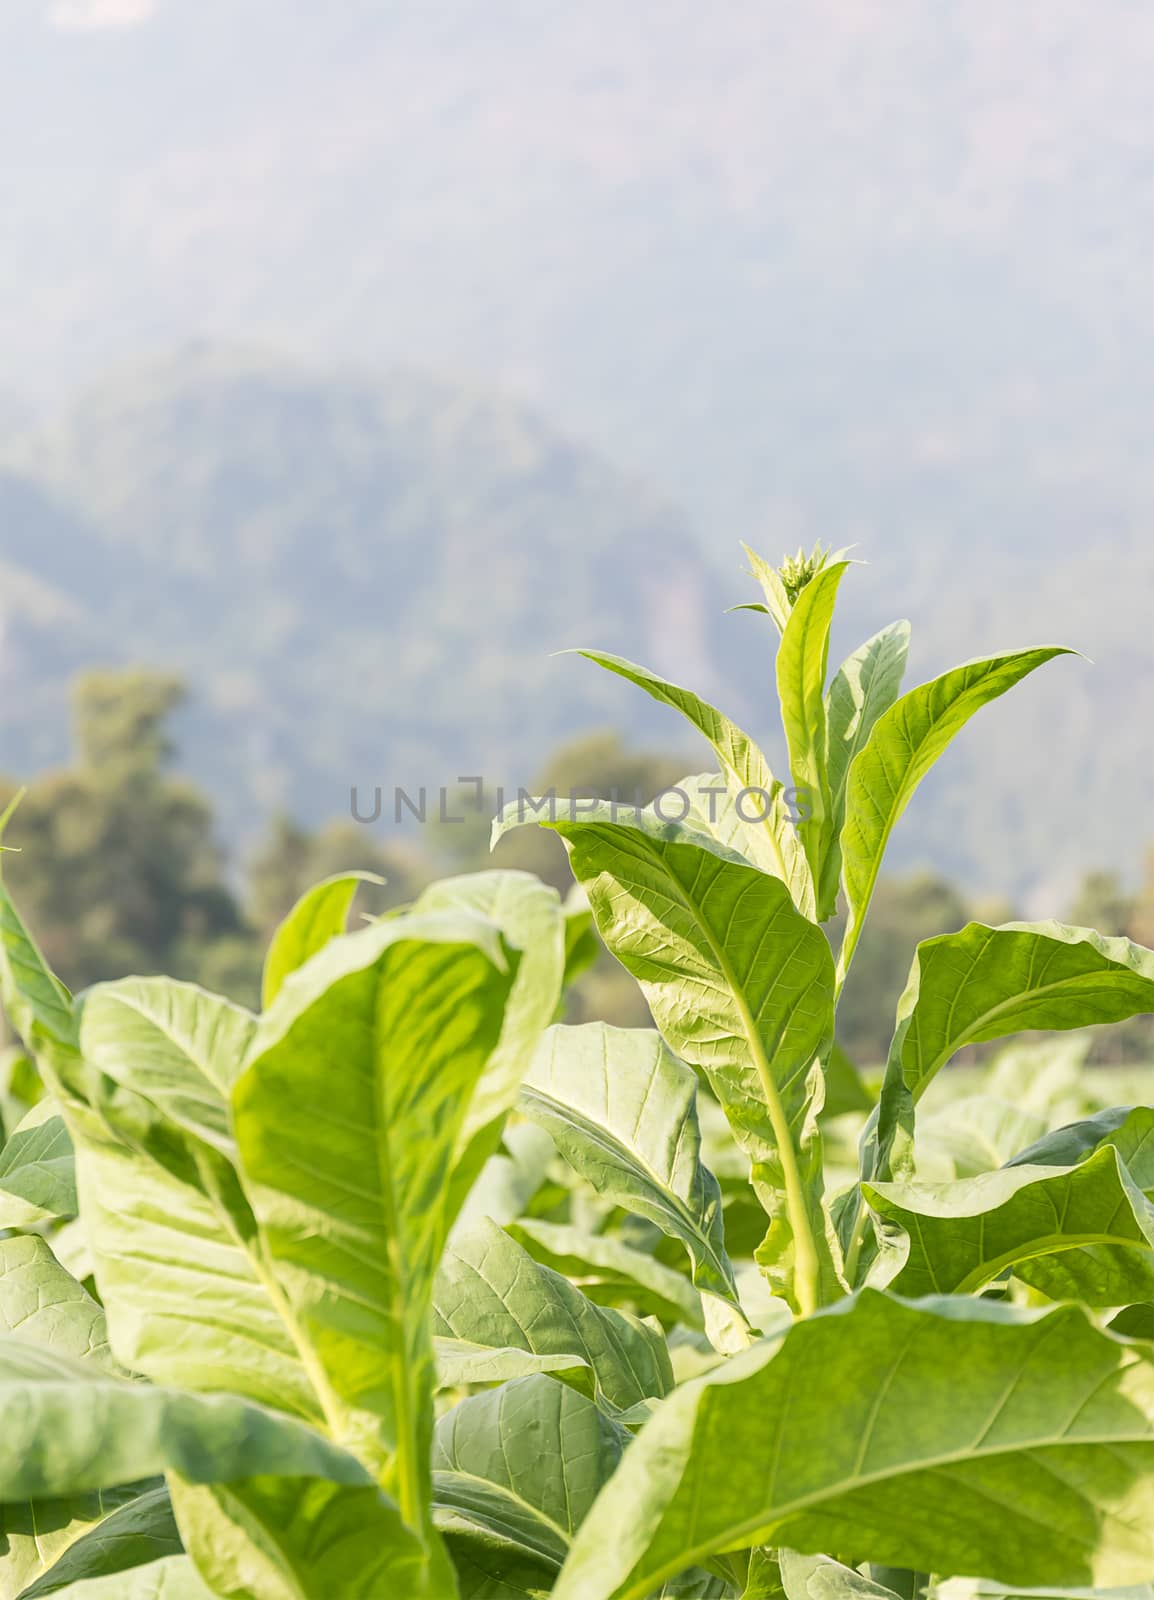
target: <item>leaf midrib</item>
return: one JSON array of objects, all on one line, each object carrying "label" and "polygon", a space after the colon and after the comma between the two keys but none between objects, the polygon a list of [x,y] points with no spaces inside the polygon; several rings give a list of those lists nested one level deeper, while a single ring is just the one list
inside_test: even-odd
[{"label": "leaf midrib", "polygon": [[[644,1600],[656,1585],[717,1550],[736,1547],[741,1541],[763,1529],[767,1534],[795,1513],[819,1507],[826,1501],[856,1490],[917,1473],[935,1471],[945,1467],[1058,1447],[1068,1442],[1068,1426],[1061,1434],[1016,1442],[1012,1445],[966,1448],[920,1459],[901,1468],[854,1475],[813,1493],[782,1504],[768,1522],[766,1518],[749,1518],[727,1526],[720,1534],[679,1553],[675,1559],[650,1573],[632,1587],[619,1591],[618,1600]],[[1076,1444],[1108,1449],[1115,1445],[1150,1444],[1154,1431],[1148,1428],[1143,1432],[1077,1437]]]},{"label": "leaf midrib", "polygon": [[730,1275],[713,1248],[698,1219],[662,1176],[603,1124],[594,1121],[572,1104],[554,1096],[534,1085],[526,1083],[521,1090],[524,1098],[537,1101],[563,1119],[569,1120],[590,1143],[619,1159],[622,1165],[631,1166],[649,1180],[686,1231],[690,1233],[723,1282],[730,1283]]},{"label": "leaf midrib", "polygon": [[[912,1085],[907,1085],[916,1100],[941,1069],[958,1051],[976,1040],[977,1035],[991,1022],[1027,1000],[1031,1002],[1066,989],[1074,989],[1085,984],[1124,977],[1140,978],[1140,974],[1134,973],[1127,967],[1123,973],[1112,972],[1108,966],[1091,973],[1082,973],[1066,977],[1052,983],[1022,991],[990,1008],[975,1019],[953,1039],[947,1042],[933,1059],[927,1071]],[[1065,948],[1073,949],[1077,946],[1060,941]]]},{"label": "leaf midrib", "polygon": [[[743,988],[737,981],[724,950],[719,945],[705,916],[704,908],[667,867],[648,839],[642,834],[641,840],[681,898],[684,906],[704,934],[718,969],[734,1001],[765,1096],[785,1186],[791,1230],[794,1236],[795,1255],[799,1260],[807,1249],[812,1259],[811,1269],[817,1281],[820,1276],[820,1267],[789,1123]],[[817,1306],[803,1306],[803,1314]]]},{"label": "leaf midrib", "polygon": [[[568,1549],[572,1541],[572,1533],[561,1527],[536,1506],[526,1500],[509,1485],[499,1483],[457,1466],[434,1468],[434,1504],[472,1521],[481,1520],[469,1516],[467,1509],[453,1503],[438,1500],[436,1494],[436,1479],[454,1477],[477,1484],[487,1493],[499,1499],[506,1499],[524,1510],[532,1520],[551,1530]],[[560,1569],[560,1565],[554,1552],[535,1548],[533,1554],[541,1556]],[[518,1540],[506,1533],[511,1543],[518,1544]]]}]

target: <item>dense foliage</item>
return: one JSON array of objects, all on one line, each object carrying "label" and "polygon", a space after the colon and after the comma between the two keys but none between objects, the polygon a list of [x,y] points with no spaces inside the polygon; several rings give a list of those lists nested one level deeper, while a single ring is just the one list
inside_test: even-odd
[{"label": "dense foliage", "polygon": [[[517,870],[464,874],[429,886],[409,907],[346,930],[357,875],[327,878],[302,895],[269,943],[258,1014],[191,984],[157,976],[100,983],[73,999],[48,969],[7,890],[0,891],[0,983],[8,1013],[38,1067],[10,1075],[0,1167],[1,1595],[89,1600],[539,1600],[908,1598],[979,1579],[986,1594],[1154,1583],[1154,1107],[1088,1105],[1064,1040],[1016,1048],[951,1099],[944,1069],[967,1045],[1122,1021],[1154,1010],[1154,951],[1063,923],[968,924],[916,948],[875,1106],[835,1032],[890,835],[929,768],[973,715],[1062,651],[1034,648],[976,660],[901,694],[908,628],[895,623],[864,643],[826,682],[830,621],[848,561],[817,553],[780,571],[751,558],[779,644],[776,670],[792,783],[783,786],[749,737],[699,697],[613,655],[592,659],[683,714],[710,744],[720,770],[682,780],[683,809],[593,800],[530,815],[562,838],[583,900]],[[655,1029],[556,1022],[565,987],[596,953],[594,930],[644,994]],[[496,823],[499,836],[531,819],[517,802]],[[850,1167],[844,1132],[856,1113],[861,1137]]]}]

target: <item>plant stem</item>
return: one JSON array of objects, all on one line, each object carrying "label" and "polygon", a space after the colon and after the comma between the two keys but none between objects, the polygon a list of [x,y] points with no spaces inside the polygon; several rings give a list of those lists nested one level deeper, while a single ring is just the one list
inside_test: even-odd
[{"label": "plant stem", "polygon": [[787,1118],[757,1028],[742,991],[733,981],[726,964],[726,976],[736,1000],[765,1096],[782,1170],[788,1215],[794,1244],[794,1291],[801,1316],[811,1315],[821,1304],[821,1279],[819,1259],[800,1171]]}]

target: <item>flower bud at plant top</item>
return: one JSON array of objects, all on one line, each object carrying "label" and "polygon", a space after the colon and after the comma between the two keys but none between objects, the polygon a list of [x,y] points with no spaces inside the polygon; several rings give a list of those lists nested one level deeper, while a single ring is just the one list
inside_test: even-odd
[{"label": "flower bud at plant top", "polygon": [[818,541],[808,556],[800,546],[795,556],[784,558],[778,572],[786,591],[791,606],[795,604],[801,592],[819,571],[823,569],[829,559],[829,552]]}]

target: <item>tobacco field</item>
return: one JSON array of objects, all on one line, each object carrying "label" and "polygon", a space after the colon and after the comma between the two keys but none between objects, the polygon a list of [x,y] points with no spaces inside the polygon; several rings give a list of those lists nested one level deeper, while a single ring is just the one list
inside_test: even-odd
[{"label": "tobacco field", "polygon": [[[493,870],[441,880],[400,911],[372,920],[356,912],[357,874],[323,880],[298,901],[267,949],[260,1014],[184,981],[129,977],[71,996],[49,969],[9,892],[0,888],[0,988],[20,1048],[7,1057],[0,1156],[0,1600],[847,1600],[1154,1593],[1154,1104],[1109,1105],[1078,1062],[1075,1031],[1154,1013],[1154,951],[1054,921],[967,925],[913,949],[883,1073],[862,1074],[837,1043],[837,1019],[890,837],[929,770],[978,711],[1069,652],[1040,646],[975,660],[903,692],[909,625],[886,626],[831,672],[829,634],[848,558],[816,551],[774,568],[751,553],[770,698],[776,690],[790,771],[775,776],[760,748],[712,704],[626,660],[589,650],[589,659],[687,719],[711,752],[708,764],[646,808],[604,800],[507,805],[493,831],[548,826],[563,839],[575,883],[567,899],[524,872]],[[641,987],[653,1028],[566,1023],[565,993],[603,944]]]}]

